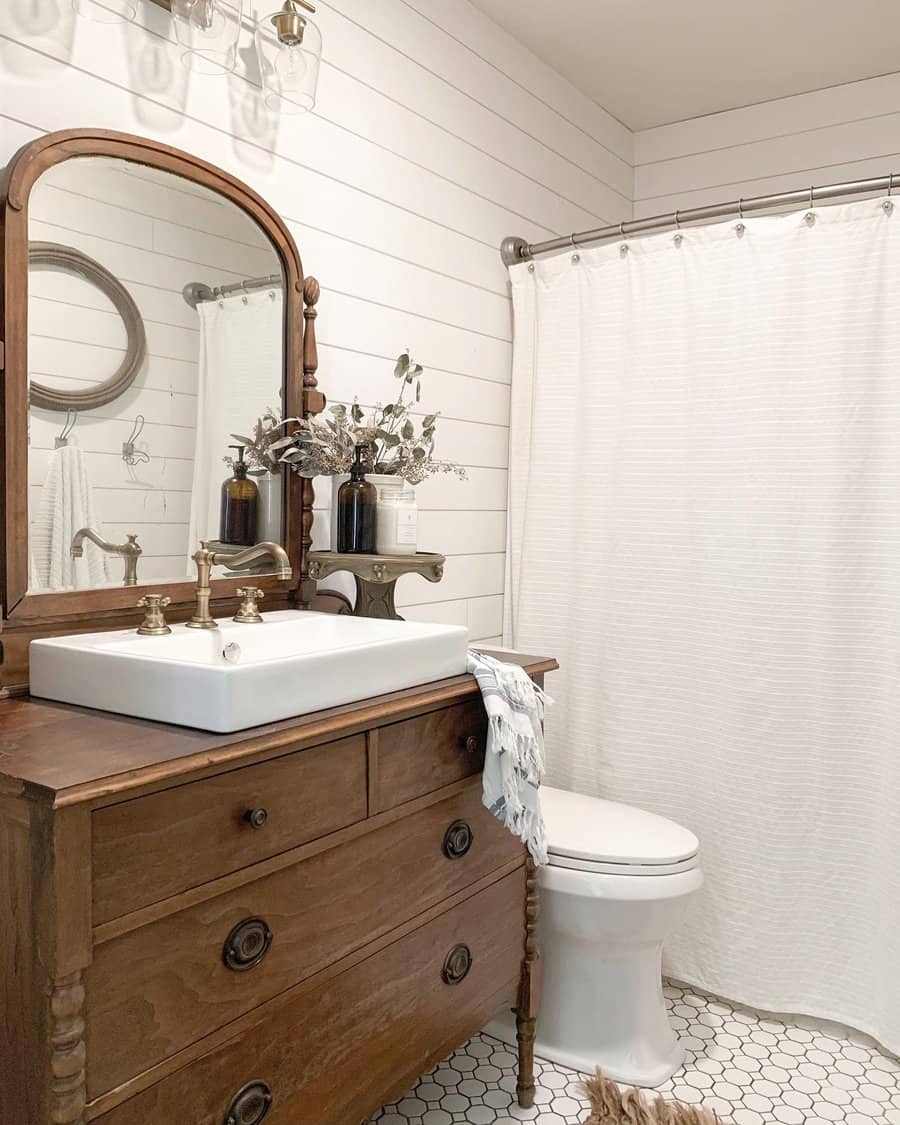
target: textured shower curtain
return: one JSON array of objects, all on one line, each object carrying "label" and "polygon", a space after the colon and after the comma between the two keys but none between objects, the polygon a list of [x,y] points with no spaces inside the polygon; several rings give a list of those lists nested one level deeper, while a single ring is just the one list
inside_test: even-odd
[{"label": "textured shower curtain", "polygon": [[222,458],[235,455],[228,447],[237,443],[232,434],[251,435],[257,419],[269,408],[282,414],[284,311],[282,290],[273,288],[256,290],[198,304],[197,309],[201,329],[198,371],[198,399],[188,544],[187,572],[190,577],[197,571],[190,559],[201,539],[219,539],[221,483],[232,474]]},{"label": "textured shower curtain", "polygon": [[707,882],[688,922],[667,947],[668,974],[762,1009],[815,1015],[846,1022],[900,1051],[900,226],[900,207],[878,199],[784,217],[752,219],[586,250],[511,268],[515,318],[506,640],[517,647],[556,654],[563,668],[547,684],[558,705],[548,711],[549,783],[638,805],[674,818],[699,834]]}]

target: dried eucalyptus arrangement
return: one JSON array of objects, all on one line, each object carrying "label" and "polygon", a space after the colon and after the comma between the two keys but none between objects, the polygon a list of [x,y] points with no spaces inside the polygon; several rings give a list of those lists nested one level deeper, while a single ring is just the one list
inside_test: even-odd
[{"label": "dried eucalyptus arrangement", "polygon": [[[293,418],[281,419],[274,409],[270,407],[256,420],[251,437],[234,433],[230,436],[245,447],[245,459],[251,476],[260,476],[266,473],[276,474],[280,471],[282,455],[285,448],[293,444],[293,438],[285,436],[283,428],[287,424],[300,422],[300,419]],[[233,467],[233,458],[227,454],[223,459],[226,464]]]},{"label": "dried eucalyptus arrangement", "polygon": [[465,479],[467,470],[458,464],[434,457],[437,414],[428,414],[419,419],[412,414],[411,407],[420,401],[423,367],[411,360],[409,352],[402,352],[395,363],[394,376],[401,382],[397,400],[386,405],[377,404],[368,417],[356,399],[349,409],[341,404],[331,406],[325,418],[301,420],[291,437],[275,444],[282,460],[303,477],[333,476],[349,472],[358,445],[368,448],[368,470],[375,473],[400,476],[413,486],[436,474],[449,473]]}]

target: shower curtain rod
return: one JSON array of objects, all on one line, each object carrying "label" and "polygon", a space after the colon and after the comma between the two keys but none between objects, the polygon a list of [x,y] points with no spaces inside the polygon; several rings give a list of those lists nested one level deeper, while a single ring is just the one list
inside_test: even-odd
[{"label": "shower curtain rod", "polygon": [[283,280],[281,274],[274,274],[264,277],[254,278],[217,287],[211,287],[203,283],[195,282],[187,284],[182,291],[184,299],[192,308],[196,308],[199,303],[213,300],[239,292],[263,288],[282,288]]},{"label": "shower curtain rod", "polygon": [[816,186],[794,191],[735,200],[719,204],[669,212],[643,219],[627,221],[533,244],[517,236],[505,237],[500,248],[501,258],[507,267],[540,255],[610,239],[654,232],[670,227],[678,227],[683,223],[699,222],[731,216],[742,218],[745,214],[773,207],[808,204],[844,196],[886,191],[892,193],[895,181],[900,187],[900,174],[892,173],[888,176],[823,186]]}]

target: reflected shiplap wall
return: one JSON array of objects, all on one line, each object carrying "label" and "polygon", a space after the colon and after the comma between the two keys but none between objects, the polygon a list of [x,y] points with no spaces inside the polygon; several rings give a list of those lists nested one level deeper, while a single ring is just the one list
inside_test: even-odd
[{"label": "reflected shiplap wall", "polygon": [[[143,553],[138,569],[142,580],[188,574],[188,527],[195,444],[199,326],[197,312],[184,302],[181,288],[191,280],[217,285],[274,272],[278,261],[263,232],[240,210],[164,173],[106,160],[77,160],[57,166],[39,182],[32,196],[29,229],[33,239],[76,247],[121,279],[141,312],[147,336],[147,359],[132,386],[112,403],[78,415],[72,437],[85,453],[102,534],[121,543],[128,532],[138,534]],[[30,374],[34,380],[58,389],[79,389],[107,379],[123,359],[126,329],[105,295],[79,279],[53,271],[32,271],[29,308]],[[30,417],[29,484],[30,518],[35,521],[48,460],[67,416],[33,408]],[[122,459],[122,447],[139,413],[146,421],[136,447],[150,455],[150,461],[130,467]],[[118,577],[123,563],[113,560],[111,573]],[[229,475],[223,463],[220,477]]]},{"label": "reflected shiplap wall", "polygon": [[[110,27],[73,21],[66,3],[12,0],[0,13],[0,159],[43,131],[88,125],[140,133],[197,153],[247,181],[287,217],[308,271],[321,279],[321,385],[332,400],[388,398],[397,388],[391,374],[393,357],[406,346],[427,369],[422,408],[442,411],[438,453],[467,464],[469,482],[441,477],[420,487],[421,545],[449,554],[444,581],[436,586],[414,578],[402,579],[397,597],[408,617],[468,624],[475,639],[498,637],[502,618],[511,327],[506,275],[496,250],[502,237],[513,232],[534,240],[631,216],[632,135],[463,0],[332,0],[319,6],[326,53],[316,113],[294,118],[269,116],[258,97],[249,38],[241,45],[239,74],[227,80],[189,78],[178,62],[166,13],[141,0],[141,27]],[[315,533],[327,536],[327,489],[320,489]],[[54,27],[38,16],[42,9],[58,13]]]},{"label": "reflected shiplap wall", "polygon": [[731,199],[791,190],[814,184],[828,184],[900,172],[900,73],[802,94],[644,131],[635,135],[635,215],[639,217]]}]

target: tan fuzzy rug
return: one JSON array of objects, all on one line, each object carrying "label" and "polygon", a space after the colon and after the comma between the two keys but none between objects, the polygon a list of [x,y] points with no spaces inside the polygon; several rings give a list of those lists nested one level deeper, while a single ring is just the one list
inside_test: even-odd
[{"label": "tan fuzzy rug", "polygon": [[666,1101],[660,1096],[649,1096],[636,1089],[621,1090],[616,1083],[604,1077],[598,1068],[596,1075],[585,1083],[585,1089],[591,1104],[591,1113],[583,1125],[718,1125],[720,1119],[712,1110],[676,1102]]}]

